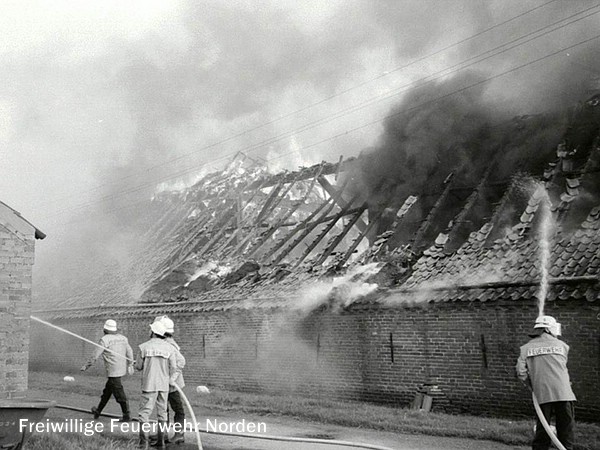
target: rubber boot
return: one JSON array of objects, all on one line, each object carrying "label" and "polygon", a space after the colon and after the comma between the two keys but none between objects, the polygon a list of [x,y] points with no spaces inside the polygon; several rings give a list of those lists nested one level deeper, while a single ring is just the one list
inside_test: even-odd
[{"label": "rubber boot", "polygon": [[119,422],[131,422],[130,412],[129,409],[129,405],[127,401],[121,403],[120,404],[122,411],[122,417]]},{"label": "rubber boot", "polygon": [[142,426],[143,425],[140,421],[139,438],[138,447],[139,449],[148,450],[149,446],[147,433],[143,431]]},{"label": "rubber boot", "polygon": [[165,434],[162,428],[166,426],[166,422],[158,422],[157,434],[157,438],[156,442],[152,446],[158,449],[166,449],[165,438]]},{"label": "rubber boot", "polygon": [[175,432],[174,436],[172,437],[171,442],[177,444],[181,444],[185,442],[184,432],[182,431],[178,432]]}]

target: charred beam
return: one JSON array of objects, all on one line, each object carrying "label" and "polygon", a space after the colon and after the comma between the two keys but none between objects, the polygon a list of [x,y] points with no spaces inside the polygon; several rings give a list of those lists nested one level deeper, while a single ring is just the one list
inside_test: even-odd
[{"label": "charred beam", "polygon": [[[222,251],[235,239],[236,239],[240,232],[249,226],[245,224],[250,224],[251,218],[247,217],[243,222],[243,224],[235,229],[230,237],[216,249],[216,253]],[[243,217],[243,211],[248,207],[264,186],[261,183],[256,190],[254,190],[251,196],[238,214]]]},{"label": "charred beam", "polygon": [[[318,223],[310,222],[311,217],[316,217],[316,213],[312,215],[302,223],[305,224],[304,229],[301,234],[284,249],[282,251],[273,261],[274,264],[278,264],[281,260],[308,236],[318,225]],[[325,208],[321,214],[321,218],[326,216],[332,211],[336,204],[333,198],[331,198],[323,205]],[[347,179],[342,185],[339,192],[342,193],[347,185],[348,181]]]},{"label": "charred beam", "polygon": [[[329,181],[323,176],[319,176],[318,180],[321,185],[326,191],[336,202],[342,209],[346,208],[347,203],[341,195],[341,191],[336,190],[334,186],[333,187]],[[356,224],[357,228],[362,232],[367,226],[362,220],[358,220]]]},{"label": "charred beam", "polygon": [[365,230],[361,232],[349,247],[344,255],[341,260],[337,261],[337,267],[340,268],[346,263],[358,246],[362,241],[379,221],[383,213],[383,209],[370,221]]},{"label": "charred beam", "polygon": [[[319,219],[313,222],[318,224],[320,223],[327,222],[333,219],[337,214],[333,214]],[[346,212],[345,216],[348,216],[353,215],[360,210],[361,210],[361,207],[357,207],[355,208],[350,209]],[[290,222],[287,223],[283,223],[278,226],[281,227],[285,227],[296,226],[300,224],[297,222],[292,223]]]},{"label": "charred beam", "polygon": [[284,185],[284,181],[282,179],[279,184],[278,183],[268,197],[263,206],[263,207],[259,213],[256,218],[255,223],[260,223],[265,215],[270,211],[272,203],[273,203],[279,194]]},{"label": "charred beam", "polygon": [[367,207],[367,203],[365,201],[358,209],[353,216],[348,222],[340,234],[338,234],[322,253],[318,259],[315,265],[322,265],[349,232],[357,221],[361,218],[360,217]]},{"label": "charred beam", "polygon": [[[302,229],[306,228],[311,221],[328,205],[333,205],[333,199],[329,199],[322,202],[310,215],[294,228],[279,241],[264,255],[264,260],[268,260],[270,258],[281,248],[298,232]],[[286,226],[284,224],[280,226]]]},{"label": "charred beam", "polygon": [[457,215],[453,221],[453,225],[448,233],[449,237],[445,247],[448,249],[450,245],[457,245],[456,240],[458,238],[459,234],[467,222],[467,218],[473,209],[475,205],[481,196],[481,195],[484,190],[491,173],[492,169],[495,165],[496,158],[494,158],[487,168],[479,184],[474,191],[470,194],[461,210]]},{"label": "charred beam", "polygon": [[[282,224],[292,216],[299,206],[305,203],[313,190],[316,183],[317,179],[321,174],[322,170],[319,171],[316,176],[314,176],[306,192],[299,201],[295,202],[291,208],[273,224],[259,237],[259,241],[256,243],[248,254],[248,257],[252,257],[274,233]],[[322,169],[323,164],[321,164],[321,169]]]},{"label": "charred beam", "polygon": [[[284,249],[281,252],[278,257],[273,260],[274,264],[277,264],[298,245],[322,222],[310,222],[304,226],[301,234]],[[335,207],[336,203],[331,198],[326,204],[328,205],[321,215],[325,216]]]},{"label": "charred beam", "polygon": [[440,209],[446,200],[450,193],[454,178],[451,173],[447,178],[445,182],[445,187],[442,193],[436,202],[430,210],[427,216],[423,221],[417,231],[413,240],[413,248],[415,249],[419,248],[420,245],[434,218],[437,213]]},{"label": "charred beam", "polygon": [[333,218],[316,238],[309,244],[307,248],[299,259],[295,262],[293,267],[298,267],[304,260],[316,247],[319,243],[329,232],[335,225],[347,212],[351,206],[358,197],[358,195],[355,195],[340,212]]},{"label": "charred beam", "polygon": [[[303,168],[295,172],[270,176],[268,177],[266,187],[278,184],[282,178],[285,183],[292,181],[297,175],[297,180],[300,181],[311,179],[320,171],[322,175],[328,175],[345,172],[348,167],[354,164],[355,158],[349,158],[340,163],[333,163],[325,162],[308,167]],[[250,185],[248,189],[254,189],[258,182],[254,183],[256,184]]]},{"label": "charred beam", "polygon": [[272,197],[268,209],[266,209],[267,205],[265,203],[265,206],[259,215],[258,215],[253,228],[247,235],[236,247],[230,255],[235,255],[242,251],[246,245],[252,238],[257,228],[261,225],[262,221],[262,217],[264,217],[271,213],[281,202],[286,196],[289,192],[297,180],[297,177],[291,181],[287,187],[280,196]]}]

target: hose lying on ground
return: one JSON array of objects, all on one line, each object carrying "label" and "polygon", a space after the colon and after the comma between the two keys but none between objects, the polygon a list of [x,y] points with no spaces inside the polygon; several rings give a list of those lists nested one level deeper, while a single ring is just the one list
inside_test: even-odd
[{"label": "hose lying on ground", "polygon": [[[260,434],[250,434],[238,433],[216,432],[210,431],[196,427],[197,433],[201,432],[211,434],[237,437],[288,442],[311,443],[326,445],[334,445],[375,450],[395,450],[388,447],[354,442],[349,441],[331,440],[311,438],[300,438]],[[92,414],[90,410],[67,405],[58,405],[57,403],[56,408],[79,412],[90,414]],[[113,418],[120,418],[121,416],[114,414],[106,413],[102,413],[101,416]],[[200,441],[198,437],[198,444]]]},{"label": "hose lying on ground", "polygon": [[535,410],[538,417],[540,421],[546,432],[558,450],[567,450],[558,439],[555,433],[551,429],[540,407],[534,392],[532,390],[532,398]]}]

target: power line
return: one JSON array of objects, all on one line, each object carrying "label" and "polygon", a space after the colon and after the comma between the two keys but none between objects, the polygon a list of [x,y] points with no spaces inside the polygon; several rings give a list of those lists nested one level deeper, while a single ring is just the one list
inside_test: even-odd
[{"label": "power line", "polygon": [[[441,78],[458,72],[464,69],[494,57],[537,39],[560,29],[599,13],[598,12],[592,13],[571,21],[518,44],[509,47],[478,60],[477,59],[489,53],[516,42],[565,21],[589,11],[600,7],[600,4],[577,13],[534,31],[520,37],[462,61],[454,65],[417,80],[409,83],[380,95],[339,111],[333,115],[311,122],[293,130],[288,131],[264,141],[245,148],[244,151],[250,151],[273,143],[296,134],[313,128],[362,109],[375,103],[395,97],[400,94],[409,90],[420,88]],[[472,63],[462,67],[466,62],[476,60]]]},{"label": "power line", "polygon": [[[457,46],[474,39],[500,27],[556,2],[558,0],[550,0],[540,5],[525,11],[472,35],[448,45],[424,56],[416,59],[399,67],[395,68],[373,78],[367,80],[313,103],[290,112],[271,120],[258,125],[216,142],[187,153],[146,168],[139,171],[140,173],[143,171],[148,172],[152,170],[178,161],[187,158],[200,152],[226,143],[257,130],[282,120],[320,105],[379,79],[407,68]],[[226,159],[233,155],[235,152],[218,157],[202,164],[205,165]],[[51,201],[50,204],[78,195],[82,195],[80,190],[78,193],[65,196]],[[99,189],[109,184],[104,183],[82,192],[91,192]],[[119,182],[138,176],[134,174],[120,178]]]},{"label": "power line", "polygon": [[[596,39],[600,38],[600,34],[593,37],[564,48],[546,55],[540,58],[518,66],[475,83],[426,102],[405,110],[398,111],[394,113],[351,129],[339,134],[327,138],[320,141],[301,148],[300,150],[304,150],[340,137],[350,133],[381,122],[390,118],[413,111],[427,105],[438,101],[480,85],[500,77],[537,63],[548,58],[555,56],[565,51],[590,42]],[[285,156],[285,154],[278,156],[272,159],[279,158]]]},{"label": "power line", "polygon": [[[258,143],[249,146],[235,152],[244,151],[251,151],[282,140],[296,134],[330,122],[336,119],[384,100],[387,100],[409,90],[422,87],[438,79],[449,75],[482,62],[558,30],[566,27],[598,13],[594,12],[566,23],[562,23],[600,7],[600,4],[583,10],[493,48],[439,71],[378,96],[339,111],[333,115],[305,124],[296,129],[288,131]],[[108,195],[92,201],[58,211],[47,217],[52,217],[87,207],[100,202],[110,200],[123,195],[138,192],[144,188],[194,172],[209,163],[204,163],[200,165],[188,168],[155,180],[150,181],[119,193]],[[547,31],[522,42],[518,42],[547,29]],[[223,159],[232,155],[224,155],[218,159]],[[507,48],[501,49],[512,43],[516,44]],[[488,54],[500,49],[497,53]],[[471,64],[464,64],[472,60]],[[484,54],[489,56],[481,58]]]},{"label": "power line", "polygon": [[[513,73],[524,68],[538,63],[566,51],[588,43],[600,38],[600,34],[563,48],[526,63],[517,66],[469,85],[448,93],[436,98],[406,109],[400,110],[380,118],[366,123],[338,134],[319,141],[301,148],[298,150],[305,150],[330,141],[359,130],[379,123],[390,118],[409,113],[420,108],[434,103],[483,84],[511,73]],[[269,160],[277,159],[293,152],[287,152],[289,153],[280,155]],[[121,208],[115,209],[115,211],[135,205],[131,204]],[[64,222],[64,224],[72,223],[77,221]],[[145,203],[140,201],[138,204]]]}]

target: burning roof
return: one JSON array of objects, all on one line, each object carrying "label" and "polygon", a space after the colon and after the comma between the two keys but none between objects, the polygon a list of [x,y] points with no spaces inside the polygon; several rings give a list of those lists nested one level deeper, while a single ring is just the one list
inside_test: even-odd
[{"label": "burning roof", "polygon": [[[537,237],[543,201],[535,185],[547,191],[555,224],[550,272],[553,286],[549,298],[571,296],[596,300],[599,265],[600,223],[599,197],[600,139],[598,132],[600,109],[597,102],[588,101],[570,112],[570,125],[563,134],[556,131],[557,122],[541,116],[522,116],[498,125],[494,131],[468,129],[467,138],[455,139],[437,161],[430,160],[415,180],[406,180],[410,170],[394,181],[389,172],[380,172],[380,180],[369,166],[373,153],[334,163],[325,163],[272,175],[258,162],[239,155],[223,171],[211,173],[184,192],[163,192],[153,198],[147,230],[140,240],[140,250],[128,275],[135,282],[139,298],[108,288],[101,278],[95,291],[61,300],[60,306],[91,306],[101,294],[104,304],[172,302],[204,303],[213,307],[274,306],[300,296],[299,292],[317,281],[352,275],[345,280],[367,287],[355,296],[377,297],[376,291],[390,291],[384,297],[394,301],[441,300],[486,300],[499,297],[498,288],[512,287],[502,292],[514,299],[534,296],[540,275],[537,261],[538,241]],[[405,162],[419,171],[411,155]],[[471,168],[465,161],[465,154],[474,158]],[[369,271],[356,270],[369,264]]]}]

